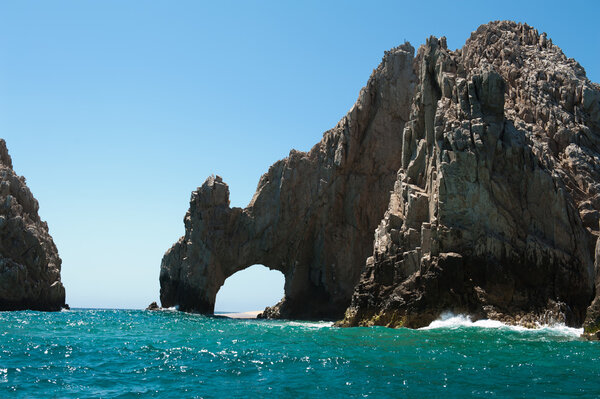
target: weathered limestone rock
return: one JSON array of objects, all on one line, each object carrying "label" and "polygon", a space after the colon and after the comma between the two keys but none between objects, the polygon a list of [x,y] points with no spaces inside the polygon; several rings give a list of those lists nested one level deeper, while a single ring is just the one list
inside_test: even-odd
[{"label": "weathered limestone rock", "polygon": [[65,290],[60,279],[61,261],[47,226],[38,216],[38,203],[26,185],[25,178],[16,175],[12,169],[12,162],[4,140],[0,139],[0,310],[59,310],[65,306]]},{"label": "weathered limestone rock", "polygon": [[163,307],[178,306],[180,310],[213,313],[216,294],[228,276],[254,264],[261,264],[280,271],[285,275],[285,297],[280,303],[264,312],[263,317],[302,318],[341,318],[348,305],[366,258],[372,250],[372,234],[385,210],[401,159],[402,132],[409,115],[411,97],[416,83],[416,76],[413,68],[414,50],[408,43],[386,53],[381,64],[373,73],[352,109],[334,128],[324,133],[323,139],[307,153],[292,150],[287,158],[277,162],[260,179],[255,195],[245,209],[229,207],[229,189],[219,176],[208,178],[202,186],[192,193],[189,210],[184,218],[185,234],[164,256],[160,270],[161,302]]},{"label": "weathered limestone rock", "polygon": [[589,333],[595,333],[600,325],[600,302],[598,298],[586,312],[600,285],[598,269],[600,242],[596,247],[596,272],[594,268],[594,245],[599,235],[600,179],[600,87],[587,79],[583,68],[530,26],[509,22],[495,22],[482,26],[473,33],[461,50],[449,51],[444,39],[430,38],[418,52],[415,62],[420,79],[403,135],[402,161],[385,215],[375,233],[374,249],[340,326],[375,325],[418,327],[427,325],[446,310],[528,326],[538,323],[563,322],[580,327],[585,322]]}]

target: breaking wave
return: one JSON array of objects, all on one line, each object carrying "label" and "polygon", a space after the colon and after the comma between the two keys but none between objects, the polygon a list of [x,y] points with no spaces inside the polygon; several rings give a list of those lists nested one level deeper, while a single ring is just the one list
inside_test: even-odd
[{"label": "breaking wave", "polygon": [[498,329],[507,329],[515,331],[528,332],[541,332],[539,331],[549,332],[553,334],[562,335],[573,337],[579,337],[583,332],[583,328],[575,328],[569,327],[562,323],[558,323],[550,325],[544,325],[538,324],[536,329],[532,329],[521,326],[509,325],[496,320],[484,319],[473,321],[469,315],[457,314],[446,312],[441,315],[439,319],[433,321],[429,326],[421,328],[420,330],[447,329],[454,329],[464,327],[493,328]]}]

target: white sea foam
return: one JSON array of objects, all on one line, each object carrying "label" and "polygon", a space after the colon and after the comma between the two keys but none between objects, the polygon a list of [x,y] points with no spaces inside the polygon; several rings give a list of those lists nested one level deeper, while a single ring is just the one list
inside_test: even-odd
[{"label": "white sea foam", "polygon": [[174,312],[179,310],[179,306],[177,305],[175,306],[166,308],[162,308],[156,309],[159,311]]},{"label": "white sea foam", "polygon": [[446,328],[454,329],[462,327],[496,328],[507,329],[524,332],[536,332],[545,331],[553,334],[579,337],[583,332],[583,328],[572,328],[560,323],[549,325],[544,325],[538,324],[535,329],[531,329],[520,326],[508,325],[499,321],[495,320],[484,319],[473,321],[469,315],[457,315],[450,312],[446,312],[441,315],[439,319],[432,322],[429,326],[421,328],[421,330],[428,330]]},{"label": "white sea foam", "polygon": [[290,326],[295,326],[311,328],[324,328],[333,326],[334,322],[319,321],[321,322],[312,322],[292,321],[285,323]]},{"label": "white sea foam", "polygon": [[583,334],[584,330],[583,328],[575,328],[569,327],[563,324],[554,324],[552,325],[539,325],[537,329],[550,331],[557,334],[569,336],[579,337]]}]

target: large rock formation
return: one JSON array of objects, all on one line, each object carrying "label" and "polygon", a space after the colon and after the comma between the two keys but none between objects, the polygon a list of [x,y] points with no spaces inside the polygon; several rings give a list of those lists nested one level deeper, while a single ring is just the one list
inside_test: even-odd
[{"label": "large rock formation", "polygon": [[[413,101],[410,120],[403,133],[402,163],[384,218],[376,231],[373,256],[369,258],[342,325],[378,325],[420,327],[428,324],[444,311],[453,311],[525,325],[558,321],[574,326],[582,326],[595,291],[593,249],[597,238],[600,203],[600,89],[588,80],[582,67],[570,59],[543,34],[526,25],[509,22],[495,22],[480,27],[468,40],[462,50],[448,51],[444,39],[430,38],[419,51],[415,61],[419,71],[419,85]],[[586,324],[600,321],[590,315]]]},{"label": "large rock formation", "polygon": [[26,185],[24,177],[16,175],[12,168],[12,162],[4,140],[0,139],[0,310],[59,310],[65,306],[65,290],[60,279],[61,260],[45,222],[38,217],[38,203]]},{"label": "large rock formation", "polygon": [[164,256],[160,270],[161,300],[163,306],[178,306],[182,310],[212,313],[217,292],[228,276],[253,264],[261,264],[280,271],[285,275],[285,298],[273,308],[268,309],[263,316],[294,318],[341,318],[348,305],[366,258],[372,250],[372,234],[385,210],[400,162],[402,132],[409,115],[411,97],[416,81],[413,65],[414,50],[408,43],[386,53],[381,64],[373,73],[354,106],[336,127],[324,133],[323,139],[307,153],[292,150],[287,158],[277,162],[260,179],[255,195],[245,209],[229,208],[229,189],[220,177],[211,177],[191,195],[190,208],[185,217],[185,235]]},{"label": "large rock formation", "polygon": [[600,299],[590,305],[599,286],[595,289],[594,247],[599,235],[600,183],[600,88],[586,78],[583,68],[530,26],[508,22],[493,22],[477,29],[461,50],[449,51],[444,39],[430,38],[415,57],[408,43],[387,53],[351,111],[309,153],[291,152],[289,157],[274,164],[260,180],[256,194],[247,209],[229,208],[228,187],[218,178],[210,178],[194,194],[185,219],[186,233],[164,256],[161,268],[161,300],[164,306],[180,305],[180,309],[212,313],[217,291],[229,275],[257,262],[283,272],[286,278],[284,301],[264,312],[264,317],[338,317],[353,297],[340,326],[377,325],[418,327],[426,325],[446,310],[528,325],[537,322],[563,321],[576,327],[584,324],[591,335],[600,325]]}]

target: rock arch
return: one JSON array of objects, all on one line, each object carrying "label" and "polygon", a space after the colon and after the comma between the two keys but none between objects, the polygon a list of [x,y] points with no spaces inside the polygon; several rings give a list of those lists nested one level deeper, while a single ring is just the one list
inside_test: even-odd
[{"label": "rock arch", "polygon": [[[292,151],[289,157],[274,164],[261,179],[254,197],[246,209],[229,208],[228,189],[220,177],[211,177],[192,196],[190,210],[186,216],[186,234],[164,256],[161,271],[161,299],[166,307],[179,304],[181,309],[209,313],[213,311],[215,290],[229,274],[257,262],[285,273],[285,300],[264,312],[263,317],[302,318],[340,318],[345,311],[344,326],[373,325],[420,327],[428,324],[446,310],[518,324],[565,322],[572,326],[582,326],[589,337],[600,338],[600,245],[599,232],[600,177],[596,162],[600,145],[600,87],[586,78],[585,71],[542,34],[525,24],[497,21],[480,27],[461,50],[449,51],[445,38],[430,37],[413,60],[413,49],[408,44],[387,53],[349,113],[308,153]],[[419,86],[415,89],[415,70],[419,75]],[[383,214],[373,242],[372,234]]]},{"label": "rock arch", "polygon": [[336,127],[324,133],[323,139],[307,153],[292,150],[287,158],[277,162],[261,177],[254,197],[246,208],[229,208],[229,188],[219,176],[209,178],[191,195],[190,208],[185,217],[185,234],[163,257],[160,274],[162,306],[179,306],[180,310],[213,313],[216,293],[227,277],[251,265],[260,264],[282,272],[285,277],[285,299],[265,312],[264,316],[305,319],[326,318],[338,319],[344,314],[367,257],[372,251],[373,233],[384,212],[401,162],[402,132],[409,115],[411,98],[416,81],[413,65],[414,49],[407,43],[386,53],[381,64],[373,73],[366,87],[362,89],[357,102]]}]

